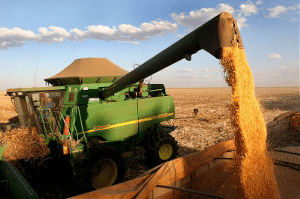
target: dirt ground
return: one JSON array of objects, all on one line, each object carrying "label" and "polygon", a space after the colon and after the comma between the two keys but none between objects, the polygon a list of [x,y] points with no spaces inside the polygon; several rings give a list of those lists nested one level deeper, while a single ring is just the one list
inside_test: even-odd
[{"label": "dirt ground", "polygon": [[[177,89],[166,89],[169,95],[173,96],[174,100],[176,115],[176,119],[169,122],[171,124],[177,127],[177,128],[172,134],[179,143],[180,147],[179,154],[184,155],[194,152],[198,150],[202,150],[219,142],[233,138],[233,128],[230,121],[229,109],[231,92],[230,88],[199,88]],[[272,121],[276,117],[285,112],[290,111],[300,111],[300,88],[256,88],[256,98],[259,100],[266,124]],[[198,109],[198,113],[195,118],[194,109]]]}]

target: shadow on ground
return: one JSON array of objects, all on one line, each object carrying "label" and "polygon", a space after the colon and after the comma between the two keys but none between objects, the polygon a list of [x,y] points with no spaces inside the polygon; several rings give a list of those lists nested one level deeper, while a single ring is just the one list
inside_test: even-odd
[{"label": "shadow on ground", "polygon": [[5,131],[11,129],[19,128],[20,126],[19,120],[18,116],[16,116],[11,118],[10,118],[7,123],[0,123],[0,131]]},{"label": "shadow on ground", "polygon": [[260,102],[263,108],[271,110],[274,109],[279,109],[283,111],[300,111],[300,95],[286,95],[284,96],[279,96],[270,100],[269,99],[263,100]]}]

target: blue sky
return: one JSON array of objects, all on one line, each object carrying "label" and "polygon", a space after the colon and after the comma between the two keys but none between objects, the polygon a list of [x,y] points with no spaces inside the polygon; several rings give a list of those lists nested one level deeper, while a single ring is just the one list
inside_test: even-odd
[{"label": "blue sky", "polygon": [[[129,71],[133,69],[134,65],[143,63],[219,13],[225,11],[231,13],[238,22],[248,61],[253,73],[256,86],[276,87],[281,86],[299,86],[299,1],[294,0],[252,1],[227,1],[223,0],[205,1],[196,0],[182,1],[166,0],[130,1],[62,0],[58,1],[34,0],[5,0],[0,2],[0,89],[40,86],[45,86],[44,79],[56,74],[69,65],[75,59],[87,57],[105,57],[119,66]],[[163,83],[168,87],[227,87],[222,77],[222,70],[218,60],[202,50],[193,56],[191,62],[183,60],[159,72],[148,79],[152,83]]]}]

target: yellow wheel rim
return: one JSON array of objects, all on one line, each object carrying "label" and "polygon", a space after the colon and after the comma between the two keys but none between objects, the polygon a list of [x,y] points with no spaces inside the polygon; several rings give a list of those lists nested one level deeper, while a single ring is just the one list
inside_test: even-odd
[{"label": "yellow wheel rim", "polygon": [[171,145],[169,144],[164,144],[160,147],[159,152],[159,156],[162,160],[166,160],[170,158],[171,157],[173,153],[173,149]]},{"label": "yellow wheel rim", "polygon": [[115,162],[109,159],[104,159],[102,160],[97,162],[92,169],[91,174],[92,185],[95,189],[99,189],[104,187],[113,185],[116,180],[118,172],[117,166]]}]

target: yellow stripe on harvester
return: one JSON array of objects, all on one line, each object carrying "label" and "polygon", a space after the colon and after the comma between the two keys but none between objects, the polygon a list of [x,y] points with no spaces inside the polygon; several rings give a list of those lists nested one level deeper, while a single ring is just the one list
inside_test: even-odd
[{"label": "yellow stripe on harvester", "polygon": [[[153,116],[146,118],[142,118],[144,119],[130,121],[116,124],[108,124],[100,126],[98,126],[94,127],[94,129],[86,131],[83,133],[89,133],[98,131],[103,130],[111,129],[116,128],[133,124],[145,122],[157,119],[164,118],[174,115],[174,113],[164,113],[166,114],[161,114]],[[82,132],[80,133],[81,135],[82,133]]]}]

